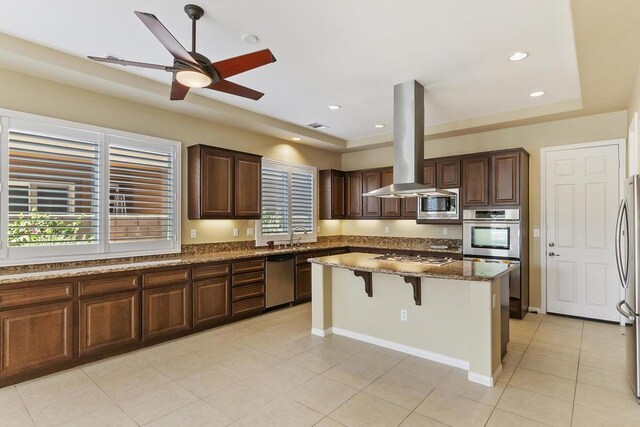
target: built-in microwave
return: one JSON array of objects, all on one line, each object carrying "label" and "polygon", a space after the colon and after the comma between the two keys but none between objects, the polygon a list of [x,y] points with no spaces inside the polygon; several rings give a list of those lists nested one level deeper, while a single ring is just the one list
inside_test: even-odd
[{"label": "built-in microwave", "polygon": [[418,219],[429,220],[456,220],[460,219],[459,193],[459,189],[447,189],[447,191],[454,194],[448,195],[436,195],[436,194],[420,196],[417,203],[418,213],[417,215]]}]

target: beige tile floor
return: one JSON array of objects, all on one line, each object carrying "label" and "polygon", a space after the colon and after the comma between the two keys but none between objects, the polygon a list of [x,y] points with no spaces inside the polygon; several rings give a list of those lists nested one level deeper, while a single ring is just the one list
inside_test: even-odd
[{"label": "beige tile floor", "polygon": [[627,386],[624,373],[624,339],[618,326],[559,317],[530,314],[522,321],[511,321],[511,338],[502,376],[495,387],[489,388],[469,382],[464,371],[338,336],[323,338],[310,336],[310,308],[308,304],[279,311],[129,354],[106,360],[0,390],[0,426],[227,426],[439,426],[529,426],[552,425],[595,426],[640,425],[640,409]]}]

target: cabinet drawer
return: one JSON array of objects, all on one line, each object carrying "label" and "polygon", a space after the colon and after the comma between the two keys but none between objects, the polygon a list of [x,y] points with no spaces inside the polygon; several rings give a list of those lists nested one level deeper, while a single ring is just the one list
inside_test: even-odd
[{"label": "cabinet drawer", "polygon": [[8,289],[0,291],[0,309],[24,305],[28,305],[45,302],[69,299],[72,297],[72,283],[62,283],[58,284],[35,286],[17,289]]},{"label": "cabinet drawer", "polygon": [[263,270],[258,272],[241,274],[232,276],[232,286],[238,286],[255,283],[260,282],[265,282],[265,274]]},{"label": "cabinet drawer", "polygon": [[254,297],[260,296],[264,295],[264,286],[263,282],[258,284],[248,285],[245,286],[235,287],[232,290],[232,297],[234,302],[238,300]]},{"label": "cabinet drawer", "polygon": [[227,276],[230,272],[230,266],[227,262],[226,264],[219,264],[207,265],[199,267],[194,267],[192,270],[192,279],[194,280],[210,278],[214,277]]},{"label": "cabinet drawer", "polygon": [[257,271],[264,270],[265,266],[265,262],[263,258],[258,260],[254,260],[232,263],[232,274],[238,274]]},{"label": "cabinet drawer", "polygon": [[297,254],[295,257],[295,261],[296,265],[303,264],[307,262],[307,259],[315,257],[315,253],[311,252],[306,252],[301,254]]},{"label": "cabinet drawer", "polygon": [[138,285],[138,275],[127,275],[129,276],[111,277],[106,277],[97,279],[83,280],[80,281],[78,291],[79,296],[85,296],[105,293],[122,290],[124,291],[137,289]]},{"label": "cabinet drawer", "polygon": [[188,281],[189,277],[189,268],[180,268],[182,269],[169,270],[143,274],[143,287],[150,287],[167,285],[176,283],[180,283]]},{"label": "cabinet drawer", "polygon": [[264,297],[260,296],[262,297],[258,297],[237,302],[232,303],[232,315],[237,316],[249,313],[250,312],[261,312],[264,308]]}]

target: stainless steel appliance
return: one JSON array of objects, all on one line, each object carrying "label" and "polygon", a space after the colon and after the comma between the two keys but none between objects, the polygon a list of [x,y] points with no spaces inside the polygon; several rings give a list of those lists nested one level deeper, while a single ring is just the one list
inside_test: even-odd
[{"label": "stainless steel appliance", "polygon": [[373,258],[376,260],[380,260],[396,262],[403,263],[415,263],[432,265],[439,266],[448,264],[454,262],[454,259],[445,257],[431,257],[419,255],[405,255],[401,254],[388,253]]},{"label": "stainless steel appliance", "polygon": [[640,243],[640,210],[638,205],[640,196],[639,191],[640,175],[635,175],[627,179],[625,186],[625,197],[621,202],[617,218],[615,252],[619,277],[625,293],[625,298],[617,304],[617,310],[627,320],[626,337],[627,368],[629,381],[636,398],[640,400],[640,353],[639,349],[640,339],[640,332],[638,326],[640,311],[640,304],[638,288],[639,284],[637,273],[640,263],[638,257],[638,247]]},{"label": "stainless steel appliance", "polygon": [[463,214],[463,255],[497,258],[505,258],[517,260],[520,258],[520,239],[521,229],[519,209],[494,209],[468,210],[464,209]]},{"label": "stainless steel appliance", "polygon": [[418,219],[439,220],[460,220],[459,197],[459,189],[449,189],[447,190],[453,194],[449,195],[433,194],[422,196],[418,198]]},{"label": "stainless steel appliance", "polygon": [[266,308],[268,308],[292,302],[294,299],[294,268],[295,266],[293,254],[283,254],[270,256],[266,258]]}]

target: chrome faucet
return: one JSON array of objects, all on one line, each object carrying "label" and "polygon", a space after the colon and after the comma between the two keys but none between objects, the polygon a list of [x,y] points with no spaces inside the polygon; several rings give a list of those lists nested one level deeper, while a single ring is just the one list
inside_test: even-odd
[{"label": "chrome faucet", "polygon": [[[290,246],[293,246],[293,242],[294,234],[296,231],[303,231],[305,236],[306,235],[308,234],[308,230],[304,227],[302,226],[298,226],[294,228],[293,228],[291,233],[290,236]],[[298,238],[297,243],[298,247],[299,246],[302,235],[301,234]]]}]

